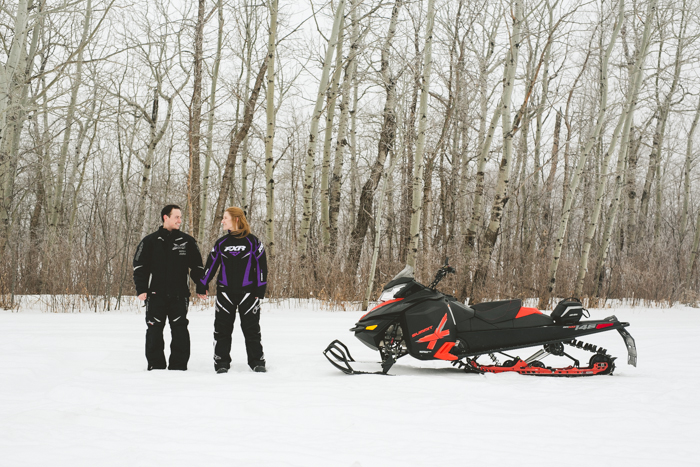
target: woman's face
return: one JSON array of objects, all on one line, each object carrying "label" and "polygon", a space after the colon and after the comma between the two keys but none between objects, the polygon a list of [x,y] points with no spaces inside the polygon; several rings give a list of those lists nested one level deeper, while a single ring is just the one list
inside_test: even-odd
[{"label": "woman's face", "polygon": [[222,222],[221,222],[223,230],[228,231],[233,230],[233,224],[232,219],[229,213],[225,212],[223,216]]},{"label": "woman's face", "polygon": [[238,222],[238,218],[232,219],[229,213],[225,212],[223,216],[222,222],[221,222],[223,230],[232,231],[233,231],[237,230]]}]

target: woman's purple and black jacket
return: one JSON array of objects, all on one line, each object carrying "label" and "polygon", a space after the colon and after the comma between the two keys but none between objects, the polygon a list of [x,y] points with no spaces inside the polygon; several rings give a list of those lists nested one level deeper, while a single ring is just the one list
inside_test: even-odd
[{"label": "woman's purple and black jacket", "polygon": [[263,298],[265,293],[267,281],[267,264],[264,246],[253,233],[241,238],[228,234],[218,239],[208,257],[201,282],[206,288],[218,269],[217,290],[222,290],[228,293],[250,293],[259,298]]}]

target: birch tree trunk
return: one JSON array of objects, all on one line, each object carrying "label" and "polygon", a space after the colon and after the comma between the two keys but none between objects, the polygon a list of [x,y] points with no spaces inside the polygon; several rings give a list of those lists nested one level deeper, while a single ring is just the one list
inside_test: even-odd
[{"label": "birch tree trunk", "polygon": [[343,14],[339,28],[337,44],[335,54],[336,62],[327,99],[326,114],[326,124],[325,129],[321,178],[321,227],[322,241],[324,248],[328,248],[330,244],[330,218],[329,205],[330,199],[329,194],[331,155],[331,147],[333,127],[338,90],[342,69],[343,57],[342,52],[343,48],[344,30],[344,16]]},{"label": "birch tree trunk", "polygon": [[[45,167],[47,159],[45,152],[48,145],[48,99],[45,93],[40,104],[33,112],[33,126],[35,130],[34,140],[38,142],[37,147],[36,174],[36,200],[30,221],[29,228],[30,242],[34,247],[28,251],[27,272],[27,280],[32,291],[36,293],[42,293],[43,289],[42,285],[43,281],[40,263],[41,249],[40,249],[42,234],[40,227],[42,219],[42,210],[45,210],[46,202],[45,179]],[[46,84],[43,76],[39,80],[40,85]]]},{"label": "birch tree trunk", "polygon": [[[245,93],[251,93],[250,84],[252,72],[252,59],[254,40],[251,30],[253,20],[251,10],[251,8],[256,8],[246,0],[244,5],[245,11],[245,29],[246,35],[245,44],[246,48],[245,63]],[[240,206],[247,215],[248,211],[249,201],[248,194],[248,157],[249,153],[248,146],[248,137],[247,132],[241,143],[241,165]],[[233,172],[231,175],[231,182],[233,182]]]},{"label": "birch tree trunk", "polygon": [[[146,156],[143,161],[143,167],[141,177],[141,182],[137,212],[135,217],[134,228],[135,237],[143,236],[144,233],[146,204],[151,183],[150,176],[154,160],[155,152],[157,146],[168,128],[172,115],[172,109],[174,96],[166,96],[161,93],[161,83],[159,82],[154,92],[154,98],[150,117],[140,106],[132,104],[132,106],[140,110],[146,119],[149,125],[149,132],[150,136]],[[160,128],[158,128],[159,101],[161,97],[167,102],[167,106],[166,116]]]},{"label": "birch tree trunk", "polygon": [[381,221],[383,214],[383,206],[386,195],[388,183],[398,158],[397,156],[385,173],[375,216],[375,234],[372,257],[368,279],[368,284],[365,296],[361,308],[362,310],[366,310],[373,290],[374,280],[381,238]]},{"label": "birch tree trunk", "polygon": [[[632,121],[642,79],[643,67],[646,57],[650,40],[652,19],[656,6],[657,0],[651,0],[648,5],[644,30],[640,47],[634,65],[630,79],[630,86],[628,90],[626,103],[620,118],[620,124],[624,119],[624,125],[622,129],[622,141],[618,158],[618,168],[622,167],[624,169],[629,140],[629,134]],[[603,196],[607,180],[607,170],[611,154],[615,148],[616,139],[614,135],[610,147],[606,153],[601,171],[601,175],[596,192],[594,209],[585,234],[574,293],[574,296],[580,296],[583,289],[583,284],[587,273],[588,259],[601,211]]]},{"label": "birch tree trunk", "polygon": [[[82,82],[83,54],[83,48],[80,48],[76,63],[76,69],[74,77],[72,81],[70,101],[67,108],[66,121],[55,180],[56,184],[52,198],[54,203],[50,206],[49,221],[50,236],[53,236],[58,220],[59,214],[63,212],[64,194],[64,181],[66,173],[66,166],[68,158],[68,151],[75,114],[77,102],[78,92]],[[86,42],[89,32],[92,9],[92,0],[87,0],[81,40],[81,44]]]},{"label": "birch tree trunk", "polygon": [[29,0],[19,0],[17,4],[17,9],[14,14],[15,20],[14,26],[12,30],[14,33],[4,66],[0,66],[0,141],[5,139],[6,122],[8,102],[12,86],[13,77],[18,70],[22,53],[26,43],[28,28],[28,12]]},{"label": "birch tree trunk", "polygon": [[[620,146],[620,152],[616,171],[615,186],[615,190],[606,221],[600,250],[599,251],[596,273],[594,277],[596,285],[596,296],[600,296],[602,289],[603,268],[607,257],[610,241],[615,223],[615,219],[620,202],[620,198],[625,181],[625,177],[629,153],[629,149],[632,143],[629,137],[631,130],[627,129],[626,136],[623,132],[623,137]],[[581,296],[580,293],[575,296]]]},{"label": "birch tree trunk", "polygon": [[204,29],[205,17],[205,0],[198,0],[198,12],[194,40],[193,92],[189,108],[188,148],[189,160],[189,168],[187,182],[187,199],[191,214],[190,232],[194,235],[198,234],[200,230],[201,207],[200,164],[200,154],[202,98],[202,74]]},{"label": "birch tree trunk", "polygon": [[357,163],[358,158],[357,151],[357,113],[359,98],[359,83],[356,75],[352,84],[353,89],[352,106],[352,110],[350,110],[350,174],[349,178],[350,186],[350,225],[354,225],[356,221],[357,205],[357,188],[358,184]]},{"label": "birch tree trunk", "polygon": [[485,281],[492,252],[497,240],[504,209],[508,200],[507,193],[510,172],[513,138],[513,127],[511,117],[511,100],[517,68],[523,18],[523,3],[519,0],[512,0],[510,14],[512,21],[512,28],[510,38],[510,43],[505,62],[504,70],[503,91],[500,103],[501,109],[501,122],[503,133],[503,155],[500,163],[498,179],[491,211],[491,216],[489,224],[483,235],[483,240],[479,254],[478,265],[474,275],[474,284],[481,287]]},{"label": "birch tree trunk", "polygon": [[266,128],[265,149],[266,156],[265,161],[266,185],[266,224],[267,250],[270,256],[274,256],[275,247],[274,224],[274,218],[275,214],[274,207],[274,196],[275,184],[273,175],[274,167],[273,149],[274,145],[275,121],[275,106],[274,101],[275,79],[275,66],[277,31],[277,20],[279,0],[270,0],[269,4],[270,16],[270,25],[268,45],[267,65],[266,112],[267,124]]},{"label": "birch tree trunk", "polygon": [[465,237],[465,253],[468,261],[472,257],[476,243],[477,230],[482,222],[484,200],[485,182],[485,169],[489,158],[489,154],[494,134],[503,111],[503,107],[499,101],[490,122],[488,131],[482,143],[477,165],[476,174],[476,183],[471,218]]},{"label": "birch tree trunk", "polygon": [[695,265],[698,257],[698,253],[700,249],[700,214],[698,214],[696,225],[696,230],[694,239],[691,251],[691,255],[690,260],[688,266],[685,282],[686,288],[690,288],[692,276],[692,274],[695,269]]},{"label": "birch tree trunk", "polygon": [[338,41],[340,26],[343,19],[345,0],[339,0],[336,9],[332,31],[327,45],[322,73],[310,127],[309,140],[309,145],[306,158],[304,178],[303,199],[304,197],[300,237],[299,250],[300,255],[304,256],[307,251],[312,212],[314,163],[317,144],[319,123],[323,109],[323,103],[329,79],[331,63]]},{"label": "birch tree trunk", "polygon": [[[627,249],[627,251],[631,251],[632,240],[635,236],[637,212],[637,208],[636,175],[639,156],[639,146],[641,145],[642,135],[636,136],[636,128],[633,126],[630,131],[630,135],[631,147],[627,159],[626,181],[625,182],[626,188],[627,212],[626,227],[623,247]],[[601,272],[601,267],[599,264],[596,271]],[[596,277],[601,277],[597,272]]]},{"label": "birch tree trunk", "polygon": [[[464,127],[463,109],[468,103],[463,95],[463,85],[465,70],[465,40],[460,41],[455,31],[453,43],[453,48],[457,54],[457,59],[455,65],[454,93],[455,121],[452,132],[452,146],[449,150],[451,154],[451,168],[449,193],[446,205],[445,219],[449,221],[449,228],[446,233],[447,237],[444,241],[446,250],[453,250],[462,216],[459,214],[465,211],[463,202],[466,198],[460,196],[464,189],[466,176],[460,178],[460,171],[466,174],[467,170],[466,160],[468,159],[466,152],[467,148],[466,144],[460,148],[463,136],[466,131]],[[460,0],[455,22],[457,28],[461,20],[461,15],[464,2]]]},{"label": "birch tree trunk", "polygon": [[421,80],[418,133],[414,158],[414,170],[412,182],[412,204],[410,230],[410,236],[411,240],[406,262],[410,266],[415,270],[419,239],[421,212],[423,205],[423,182],[424,158],[427,122],[427,115],[430,78],[432,63],[432,45],[435,11],[434,0],[428,0],[427,22],[425,36],[423,71]]},{"label": "birch tree trunk", "polygon": [[[99,88],[95,86],[92,99],[89,110],[86,116],[84,124],[77,120],[75,121],[79,124],[80,129],[75,147],[75,151],[70,175],[68,180],[67,187],[72,192],[68,194],[72,199],[69,214],[69,242],[72,243],[74,239],[74,230],[78,207],[78,195],[84,182],[88,159],[92,154],[92,149],[96,139],[98,123],[101,119],[102,109],[102,104],[95,117],[95,110],[99,99],[97,99]],[[89,140],[88,145],[85,151],[85,155],[81,158],[83,145],[87,134],[92,129],[92,135]],[[82,165],[77,186],[75,185],[78,169]]]},{"label": "birch tree trunk", "polygon": [[243,120],[239,128],[235,131],[231,132],[230,144],[225,167],[222,177],[221,188],[218,196],[215,210],[210,229],[210,241],[213,241],[219,225],[223,217],[224,210],[228,199],[234,168],[236,158],[242,142],[248,133],[253,119],[255,107],[266,72],[267,68],[267,58],[262,63],[249,97],[245,105]]},{"label": "birch tree trunk", "polygon": [[415,27],[413,40],[415,56],[412,68],[413,87],[408,102],[408,112],[405,119],[403,145],[403,156],[406,162],[402,168],[401,213],[400,229],[401,249],[400,261],[405,261],[408,255],[411,241],[410,232],[410,226],[413,188],[412,183],[414,168],[414,149],[416,138],[416,116],[418,112],[418,106],[422,64],[422,56],[420,52],[420,44],[419,29]]},{"label": "birch tree trunk", "polygon": [[686,147],[686,152],[684,164],[683,187],[683,200],[681,216],[681,225],[680,229],[681,233],[681,238],[684,238],[687,230],[689,212],[690,196],[690,188],[691,184],[690,180],[691,168],[694,157],[693,156],[693,139],[700,120],[700,99],[695,114],[695,115],[688,133]]},{"label": "birch tree trunk", "polygon": [[[501,116],[502,107],[499,101],[495,107],[494,113],[487,129],[488,97],[488,81],[490,61],[494,54],[494,46],[500,20],[495,22],[488,36],[488,47],[483,58],[479,58],[479,89],[480,123],[478,136],[479,152],[477,158],[476,179],[473,204],[469,223],[465,228],[465,258],[468,264],[473,257],[478,229],[482,223],[484,190],[485,186],[485,170],[488,160],[494,134]],[[501,14],[495,16],[500,19]]]},{"label": "birch tree trunk", "polygon": [[545,226],[547,237],[546,242],[549,243],[550,239],[550,226],[552,222],[552,217],[551,194],[554,187],[554,181],[558,165],[561,127],[562,115],[561,111],[557,109],[556,113],[552,147],[549,173],[545,182],[543,206],[544,206],[543,219]]},{"label": "birch tree trunk", "polygon": [[360,43],[359,24],[357,18],[357,0],[351,0],[350,7],[352,17],[351,32],[351,43],[350,50],[346,65],[341,91],[340,116],[338,124],[337,137],[334,155],[333,175],[330,182],[329,219],[330,240],[329,244],[331,254],[334,255],[337,247],[338,229],[338,218],[340,206],[340,195],[344,158],[343,153],[348,144],[347,131],[350,107],[351,87],[354,79],[357,66],[357,55]]},{"label": "birch tree trunk", "polygon": [[371,168],[369,177],[362,188],[354,226],[350,236],[350,242],[345,269],[345,273],[353,275],[357,271],[364,241],[370,220],[374,195],[382,174],[386,158],[393,147],[396,129],[396,117],[395,113],[396,97],[396,86],[395,79],[391,74],[389,64],[390,51],[396,30],[399,11],[403,0],[397,0],[394,4],[386,41],[383,45],[381,55],[381,75],[387,95],[383,112],[384,118],[379,141],[377,158]]},{"label": "birch tree trunk", "polygon": [[14,15],[15,22],[12,29],[14,33],[7,56],[5,64],[0,66],[0,180],[1,184],[0,189],[0,254],[4,253],[9,235],[11,223],[11,209],[16,173],[17,160],[18,154],[14,153],[11,149],[14,144],[14,125],[8,125],[8,114],[13,104],[13,91],[16,74],[21,72],[20,68],[21,58],[26,46],[28,30],[28,0],[19,0]]},{"label": "birch tree trunk", "polygon": [[[549,279],[546,293],[541,299],[538,307],[542,309],[548,309],[550,299],[556,288],[556,276],[573,203],[584,167],[592,149],[599,140],[607,111],[608,85],[608,63],[624,20],[624,0],[619,0],[618,9],[618,15],[611,36],[610,41],[601,59],[600,84],[600,103],[595,126],[582,153],[579,157],[577,165],[566,192],[562,212],[562,217],[560,221],[555,243],[553,256],[548,275]],[[568,120],[564,120],[568,128]],[[567,146],[569,137],[567,135]]]},{"label": "birch tree trunk", "polygon": [[[683,62],[684,40],[687,24],[686,13],[687,15],[686,3],[684,0],[681,12],[680,29],[678,35],[678,43],[675,56],[673,76],[669,90],[662,100],[659,96],[659,85],[661,80],[663,48],[663,26],[662,29],[662,39],[659,48],[659,54],[656,78],[656,95],[657,107],[656,111],[657,123],[656,128],[652,142],[652,149],[649,159],[649,163],[640,202],[640,222],[644,222],[648,214],[649,199],[651,196],[651,187],[661,161],[661,154],[666,126],[670,112],[672,98],[676,91],[679,83],[680,74]],[[660,183],[659,179],[656,183]]]},{"label": "birch tree trunk", "polygon": [[[543,115],[549,92],[549,69],[551,57],[551,41],[548,41],[545,46],[545,52],[544,60],[542,65],[543,69],[541,81],[541,93],[540,100],[536,109],[536,125],[534,145],[534,162],[533,185],[532,189],[533,195],[533,207],[531,216],[534,231],[538,230],[541,213],[539,186],[539,181],[542,176],[540,172],[540,156],[542,141]],[[535,257],[537,250],[537,241],[538,235],[533,235],[531,230],[528,236],[528,248],[527,257],[525,262],[528,273],[527,277],[532,280],[534,276],[532,269],[535,265]],[[552,28],[554,27],[553,15],[553,11],[559,3],[558,0],[551,4],[547,1],[546,5],[548,13],[549,37],[553,34]],[[558,127],[555,123],[555,141],[554,148],[558,148],[558,132],[560,128],[560,117],[557,112]],[[556,152],[555,150],[551,163],[556,171]],[[550,204],[547,202],[543,209],[548,210]],[[544,197],[548,196],[546,189]]]},{"label": "birch tree trunk", "polygon": [[206,152],[202,176],[201,197],[201,206],[198,238],[201,240],[205,239],[206,226],[208,202],[208,194],[210,165],[213,153],[213,131],[216,101],[217,86],[221,59],[224,30],[223,0],[217,0],[218,20],[218,27],[217,46],[211,80],[211,89],[209,99],[209,106],[207,118]]}]

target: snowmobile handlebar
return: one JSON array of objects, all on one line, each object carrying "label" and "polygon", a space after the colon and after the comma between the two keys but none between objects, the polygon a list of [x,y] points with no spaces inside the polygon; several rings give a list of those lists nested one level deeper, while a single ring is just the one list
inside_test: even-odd
[{"label": "snowmobile handlebar", "polygon": [[448,265],[448,258],[446,258],[445,263],[437,272],[435,278],[431,284],[429,285],[429,289],[434,291],[439,283],[448,273],[452,273],[452,274],[456,273],[456,269]]}]

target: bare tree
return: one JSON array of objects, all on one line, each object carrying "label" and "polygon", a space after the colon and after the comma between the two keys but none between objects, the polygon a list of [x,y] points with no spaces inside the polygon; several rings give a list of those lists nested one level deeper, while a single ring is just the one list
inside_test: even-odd
[{"label": "bare tree", "polygon": [[330,197],[331,151],[331,144],[334,124],[335,110],[339,85],[342,70],[343,56],[343,46],[345,31],[345,16],[343,15],[340,23],[335,54],[336,61],[334,71],[328,91],[326,110],[326,122],[324,138],[323,155],[321,171],[321,185],[320,189],[321,199],[321,235],[324,248],[330,247],[331,233],[329,205]]},{"label": "bare tree", "polygon": [[309,143],[306,160],[304,182],[304,210],[302,218],[299,251],[301,255],[305,255],[307,250],[312,211],[313,180],[314,166],[314,162],[317,144],[319,123],[323,109],[323,100],[328,84],[332,58],[339,42],[340,27],[344,16],[344,10],[345,0],[340,0],[336,8],[335,17],[330,37],[329,37],[327,46],[315,105],[310,126]]},{"label": "bare tree", "polygon": [[211,88],[209,98],[209,105],[207,117],[206,150],[204,166],[202,175],[201,196],[201,206],[198,237],[200,240],[205,238],[207,211],[209,196],[208,198],[210,171],[210,165],[213,153],[213,137],[214,121],[218,80],[221,61],[223,36],[224,36],[224,21],[223,0],[217,0],[218,23],[217,46],[212,72],[211,81]]},{"label": "bare tree", "polygon": [[191,213],[191,232],[196,235],[200,232],[201,203],[200,168],[200,151],[202,108],[202,71],[205,16],[205,0],[198,0],[197,19],[195,25],[193,65],[193,89],[189,109],[188,143],[189,169],[187,181],[187,192],[188,206]]},{"label": "bare tree", "polygon": [[390,67],[390,50],[396,31],[398,16],[403,0],[396,0],[392,9],[391,17],[386,39],[383,44],[381,51],[381,66],[380,73],[386,94],[386,98],[383,113],[383,122],[380,134],[377,157],[371,168],[369,176],[362,188],[353,229],[350,235],[350,244],[345,269],[346,273],[353,274],[357,271],[364,241],[370,220],[374,195],[382,175],[386,158],[393,148],[396,129],[396,116],[395,112],[396,98],[396,77],[392,75]]},{"label": "bare tree", "polygon": [[338,218],[340,207],[342,176],[344,161],[343,151],[349,145],[348,136],[348,122],[350,114],[351,87],[354,80],[357,67],[357,57],[360,44],[360,37],[358,15],[358,5],[357,0],[351,0],[350,7],[352,19],[351,28],[351,41],[349,54],[345,66],[343,81],[341,88],[341,101],[339,106],[340,114],[339,118],[334,156],[333,173],[330,181],[329,192],[329,239],[330,253],[334,254],[337,246],[338,230]]},{"label": "bare tree", "polygon": [[[599,78],[600,94],[600,99],[595,126],[579,159],[573,176],[566,192],[562,214],[555,242],[553,257],[549,269],[549,280],[546,295],[541,299],[539,307],[548,308],[550,297],[555,292],[557,272],[571,212],[571,207],[577,191],[581,176],[590,153],[600,137],[608,108],[608,94],[609,90],[608,77],[608,63],[618,35],[621,29],[624,19],[624,0],[619,0],[618,7],[618,13],[610,40],[601,59],[601,65]],[[571,101],[571,93],[568,100]]]},{"label": "bare tree", "polygon": [[493,202],[491,209],[491,218],[488,226],[483,235],[483,240],[479,255],[478,265],[475,273],[474,282],[478,285],[482,285],[485,281],[491,257],[498,235],[505,206],[508,201],[507,193],[510,174],[514,130],[511,113],[511,101],[518,62],[523,16],[523,4],[518,0],[513,0],[511,4],[510,15],[512,22],[512,27],[510,37],[510,46],[507,53],[504,67],[503,90],[500,102],[501,110],[501,123],[503,131],[503,153],[499,168],[499,174]]},{"label": "bare tree", "polygon": [[12,100],[18,98],[12,94],[16,76],[20,71],[21,56],[26,47],[26,42],[28,34],[28,12],[29,0],[18,0],[16,11],[14,15],[13,36],[4,66],[0,66],[0,177],[2,177],[2,186],[0,190],[0,254],[4,253],[10,230],[11,217],[11,203],[16,173],[17,157],[11,150],[14,145],[12,139],[12,130],[8,123],[8,112],[12,107]]},{"label": "bare tree", "polygon": [[691,167],[694,159],[693,155],[694,135],[700,121],[700,100],[699,98],[697,108],[687,136],[686,150],[683,175],[683,201],[681,215],[680,231],[682,236],[685,236],[688,225],[690,198],[690,191],[691,179],[690,175],[691,171]]},{"label": "bare tree", "polygon": [[256,103],[266,74],[267,66],[267,60],[263,60],[259,71],[249,97],[246,102],[243,118],[241,125],[236,131],[232,130],[230,134],[230,142],[229,149],[221,182],[219,194],[216,205],[215,212],[210,229],[210,237],[213,237],[217,226],[221,222],[228,198],[233,174],[233,170],[237,155],[242,142],[247,135],[252,125]]},{"label": "bare tree", "polygon": [[[640,221],[643,223],[648,214],[648,206],[651,193],[651,187],[661,161],[661,153],[668,120],[673,104],[673,100],[679,86],[681,69],[684,62],[684,56],[687,45],[687,29],[689,18],[688,2],[684,0],[679,8],[680,18],[678,25],[678,32],[673,34],[677,41],[672,75],[668,91],[664,96],[660,96],[660,88],[666,80],[662,79],[662,57],[667,53],[664,49],[666,32],[666,24],[659,24],[660,38],[657,66],[658,71],[655,78],[656,126],[652,142],[652,148],[640,202],[639,212],[641,217]],[[633,228],[629,233],[628,248],[634,247],[636,229]],[[675,5],[671,4],[669,8],[671,17],[667,21],[672,27],[675,22]],[[657,184],[662,183],[658,179]],[[634,226],[634,219],[631,224]]]},{"label": "bare tree", "polygon": [[594,209],[587,227],[580,259],[578,275],[574,291],[574,296],[580,296],[583,289],[583,283],[587,273],[587,264],[593,239],[598,223],[602,206],[603,195],[607,181],[607,169],[610,158],[617,142],[617,135],[621,128],[622,134],[618,159],[618,174],[620,182],[625,165],[629,140],[629,135],[643,75],[643,67],[647,54],[650,41],[652,18],[656,5],[656,0],[650,0],[648,4],[644,30],[634,64],[630,69],[630,81],[626,101],[610,146],[606,152],[601,170],[601,176],[596,191]]},{"label": "bare tree", "polygon": [[265,164],[266,186],[266,216],[265,220],[266,226],[267,248],[270,255],[274,256],[275,238],[274,234],[275,200],[274,193],[275,185],[273,176],[274,166],[273,150],[274,144],[275,122],[275,104],[274,100],[275,84],[275,67],[277,32],[278,0],[270,0],[269,4],[270,16],[270,23],[268,43],[266,101],[267,108],[266,116],[267,120],[265,144]]},{"label": "bare tree", "polygon": [[421,88],[418,133],[414,159],[414,171],[412,183],[413,189],[410,231],[411,242],[406,262],[408,266],[415,268],[418,248],[420,220],[423,201],[422,197],[423,171],[427,121],[427,108],[432,60],[432,41],[435,13],[434,0],[428,0],[427,22],[425,36],[423,72],[421,80]]}]

